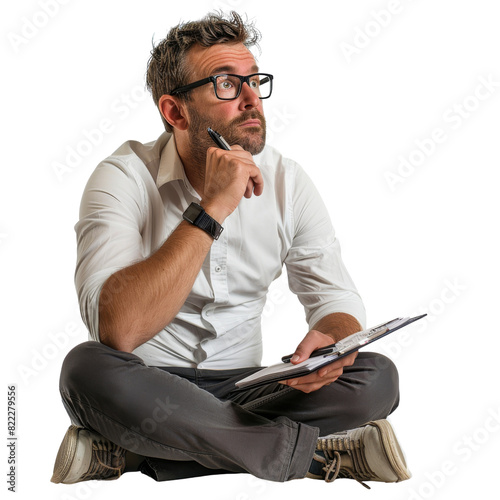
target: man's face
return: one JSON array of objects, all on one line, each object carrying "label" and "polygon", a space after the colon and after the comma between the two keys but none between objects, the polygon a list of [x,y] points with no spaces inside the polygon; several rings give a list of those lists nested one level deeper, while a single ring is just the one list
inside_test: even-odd
[{"label": "man's face", "polygon": [[[215,146],[207,132],[207,128],[211,127],[222,135],[230,145],[238,144],[253,155],[260,153],[265,145],[266,125],[263,113],[262,101],[257,95],[245,82],[242,86],[241,92],[237,99],[229,101],[219,100],[214,93],[213,85],[210,83],[191,91],[191,100],[186,103],[189,123],[188,129],[191,146],[196,151],[195,156],[204,156],[208,147]],[[189,51],[187,63],[192,72],[191,82],[220,73],[231,73],[244,76],[257,72],[258,68],[254,58],[248,49],[242,44],[219,44],[207,48],[196,45]]]}]

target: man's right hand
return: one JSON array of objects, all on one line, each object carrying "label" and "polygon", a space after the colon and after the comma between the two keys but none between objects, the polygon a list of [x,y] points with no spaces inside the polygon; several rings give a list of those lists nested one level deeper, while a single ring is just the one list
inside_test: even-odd
[{"label": "man's right hand", "polygon": [[236,209],[243,196],[250,198],[254,193],[257,197],[262,194],[264,185],[263,178],[260,170],[254,162],[251,154],[238,145],[233,145],[229,151],[214,147],[208,148],[206,165],[204,190],[201,204],[207,212],[210,215],[220,223]]}]

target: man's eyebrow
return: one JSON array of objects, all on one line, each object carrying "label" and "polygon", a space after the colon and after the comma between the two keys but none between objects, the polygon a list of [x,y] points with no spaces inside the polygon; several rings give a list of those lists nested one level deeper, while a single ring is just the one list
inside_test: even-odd
[{"label": "man's eyebrow", "polygon": [[[226,65],[224,66],[220,66],[214,69],[211,73],[213,75],[223,73],[234,73],[235,69],[234,70],[234,66]],[[251,72],[258,72],[259,70],[258,66],[254,64],[251,68]]]}]

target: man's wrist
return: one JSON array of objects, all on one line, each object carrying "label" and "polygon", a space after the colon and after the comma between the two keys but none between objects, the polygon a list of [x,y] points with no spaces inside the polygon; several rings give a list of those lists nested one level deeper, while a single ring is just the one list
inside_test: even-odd
[{"label": "man's wrist", "polygon": [[230,214],[227,209],[213,202],[208,202],[204,200],[200,200],[200,206],[204,209],[206,213],[220,224],[222,224],[225,220]]},{"label": "man's wrist", "polygon": [[356,318],[350,314],[338,312],[330,314],[324,317],[314,325],[313,329],[331,337],[335,342],[339,341],[348,336],[363,329]]}]

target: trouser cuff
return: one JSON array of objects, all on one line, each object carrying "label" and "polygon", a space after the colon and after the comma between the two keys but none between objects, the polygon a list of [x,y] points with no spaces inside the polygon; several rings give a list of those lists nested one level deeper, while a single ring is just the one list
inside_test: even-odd
[{"label": "trouser cuff", "polygon": [[319,429],[315,427],[311,427],[304,424],[298,423],[298,432],[296,444],[292,456],[287,476],[284,480],[286,481],[294,479],[304,478],[309,470],[316,447],[319,434]]}]

